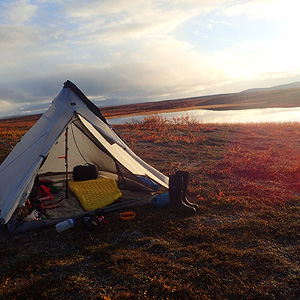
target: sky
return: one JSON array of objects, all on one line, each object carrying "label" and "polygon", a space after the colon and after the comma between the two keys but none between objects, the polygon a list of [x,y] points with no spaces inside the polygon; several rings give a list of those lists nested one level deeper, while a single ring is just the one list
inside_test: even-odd
[{"label": "sky", "polygon": [[88,98],[100,107],[105,106],[183,98],[223,93],[239,92],[246,89],[268,87],[300,81],[300,45],[298,29],[300,28],[300,0],[258,0],[246,1],[218,0],[149,0],[145,1],[133,0],[48,0],[0,0],[0,117],[40,113],[45,111],[53,99],[61,90],[65,81],[69,80],[76,84]]}]

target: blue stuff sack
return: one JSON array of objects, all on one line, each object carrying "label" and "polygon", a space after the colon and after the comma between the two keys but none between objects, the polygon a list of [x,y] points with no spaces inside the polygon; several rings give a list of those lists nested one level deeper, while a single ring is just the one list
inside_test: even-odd
[{"label": "blue stuff sack", "polygon": [[152,199],[151,203],[157,208],[162,208],[168,205],[170,201],[169,200],[169,194],[167,191],[166,193],[157,195],[156,197]]},{"label": "blue stuff sack", "polygon": [[143,176],[137,176],[137,177],[151,187],[154,191],[158,191],[159,187],[159,185],[155,183],[155,182],[150,179]]}]

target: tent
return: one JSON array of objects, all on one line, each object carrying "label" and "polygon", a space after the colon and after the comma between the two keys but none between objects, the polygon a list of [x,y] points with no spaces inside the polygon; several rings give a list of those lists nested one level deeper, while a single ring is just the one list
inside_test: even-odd
[{"label": "tent", "polygon": [[[10,230],[15,230],[17,220],[16,209],[24,206],[32,190],[37,177],[54,180],[53,183],[63,179],[66,183],[72,179],[72,171],[75,166],[89,164],[96,165],[100,177],[110,178],[114,180],[123,195],[128,194],[127,198],[121,199],[103,208],[111,210],[138,204],[152,199],[155,192],[154,184],[168,188],[168,177],[164,175],[144,161],[133,152],[111,126],[107,122],[98,107],[93,104],[72,82],[66,81],[61,91],[51,104],[49,108],[26,134],[22,138],[0,166],[0,224],[10,224]],[[59,212],[44,220],[36,220],[32,222],[22,222],[23,227],[35,228],[57,223],[59,220],[83,215],[87,213],[78,203],[74,204],[70,201],[60,201],[61,210],[57,209],[50,210]],[[68,183],[65,187],[66,192],[64,198],[68,198]],[[68,206],[62,206],[63,202],[68,202]]]}]

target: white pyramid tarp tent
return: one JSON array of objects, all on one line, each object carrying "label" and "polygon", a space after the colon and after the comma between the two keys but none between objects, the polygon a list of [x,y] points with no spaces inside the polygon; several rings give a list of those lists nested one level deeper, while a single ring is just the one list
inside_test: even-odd
[{"label": "white pyramid tarp tent", "polygon": [[70,171],[77,165],[83,165],[88,163],[96,165],[100,174],[113,178],[120,184],[121,180],[133,189],[148,191],[152,190],[151,185],[147,184],[147,181],[141,180],[140,175],[149,178],[160,186],[168,187],[168,178],[145,162],[134,153],[129,148],[119,136],[108,124],[98,108],[71,82],[66,81],[62,90],[54,100],[49,108],[35,124],[22,138],[0,166],[0,224],[6,224],[12,217],[17,207],[23,207],[31,191],[37,175],[50,173],[52,174],[67,173],[66,168]]}]

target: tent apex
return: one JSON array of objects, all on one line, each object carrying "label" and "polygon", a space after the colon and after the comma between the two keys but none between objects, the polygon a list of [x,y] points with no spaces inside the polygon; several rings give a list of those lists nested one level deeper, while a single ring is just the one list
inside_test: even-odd
[{"label": "tent apex", "polygon": [[67,88],[71,88],[71,86],[77,86],[69,80],[66,80],[64,83],[64,87]]},{"label": "tent apex", "polygon": [[100,109],[86,97],[83,93],[75,84],[68,80],[65,82],[64,83],[64,88],[68,88],[72,90],[87,106],[94,114],[104,122],[107,123],[106,119],[104,117],[100,111]]}]

